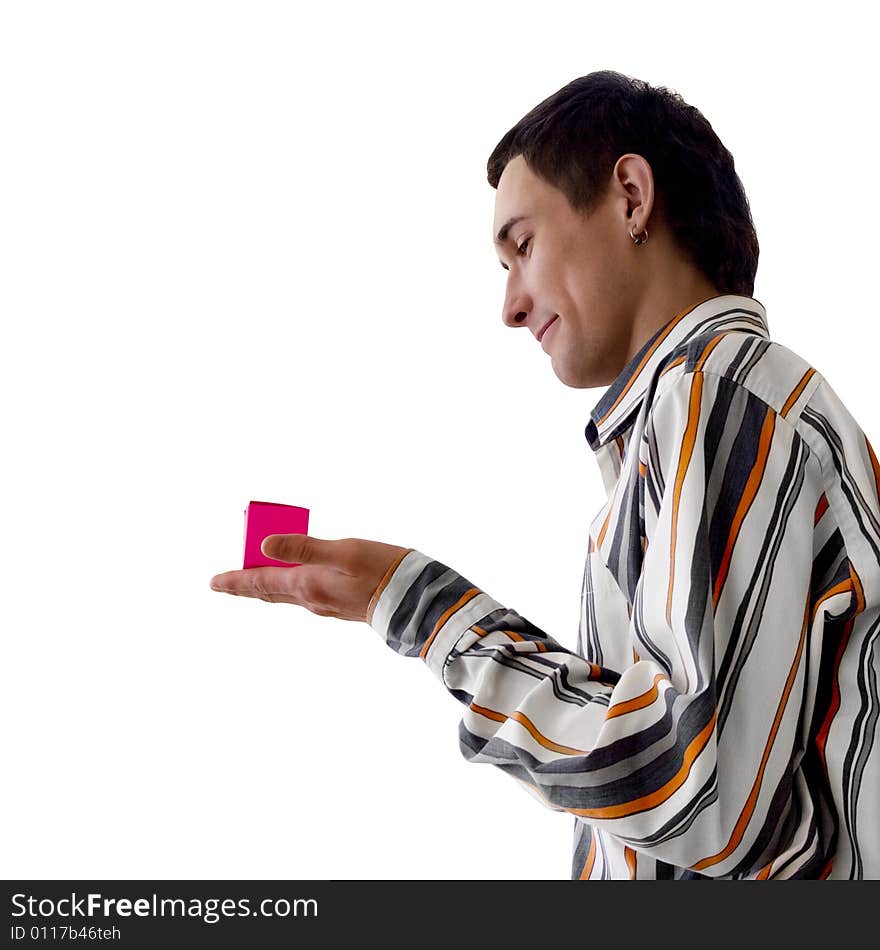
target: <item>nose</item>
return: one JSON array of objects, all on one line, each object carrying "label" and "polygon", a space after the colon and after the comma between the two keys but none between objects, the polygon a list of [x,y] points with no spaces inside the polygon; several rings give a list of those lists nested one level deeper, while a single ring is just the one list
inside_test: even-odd
[{"label": "nose", "polygon": [[515,327],[524,325],[532,308],[533,303],[527,294],[513,286],[509,285],[504,303],[502,317],[503,322],[506,326]]}]

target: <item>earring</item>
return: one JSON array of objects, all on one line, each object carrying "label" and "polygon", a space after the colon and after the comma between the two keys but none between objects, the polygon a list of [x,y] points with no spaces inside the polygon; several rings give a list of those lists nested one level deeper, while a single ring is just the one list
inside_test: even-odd
[{"label": "earring", "polygon": [[630,236],[635,244],[638,245],[644,244],[648,239],[648,232],[646,227],[644,230],[643,235],[636,236],[634,232],[634,225],[632,225],[630,229]]}]

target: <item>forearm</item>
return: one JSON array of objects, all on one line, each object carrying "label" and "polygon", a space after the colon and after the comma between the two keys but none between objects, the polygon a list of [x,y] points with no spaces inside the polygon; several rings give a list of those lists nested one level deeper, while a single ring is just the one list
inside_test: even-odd
[{"label": "forearm", "polygon": [[[747,773],[735,766],[738,727],[728,733],[719,759],[714,678],[707,669],[700,688],[685,693],[672,686],[679,673],[661,669],[656,662],[640,660],[621,673],[601,668],[572,652],[513,610],[505,607],[453,570],[415,550],[402,559],[378,597],[371,625],[398,654],[422,658],[454,697],[467,708],[459,727],[461,753],[470,762],[492,764],[514,777],[549,809],[567,811],[617,837],[636,850],[684,868],[700,864],[709,856],[717,858],[702,865],[706,873],[723,876],[736,865],[729,843],[737,839],[736,826],[745,819],[760,824],[766,803],[735,814],[728,801],[748,799]],[[797,712],[794,704],[777,724],[789,743]],[[767,786],[775,787],[787,762],[776,759]]]}]

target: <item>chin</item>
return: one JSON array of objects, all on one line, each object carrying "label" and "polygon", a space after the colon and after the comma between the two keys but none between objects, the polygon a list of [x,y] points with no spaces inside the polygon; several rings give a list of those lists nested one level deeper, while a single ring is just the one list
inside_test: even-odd
[{"label": "chin", "polygon": [[552,366],[555,374],[560,381],[569,388],[582,389],[594,388],[603,384],[585,377],[583,372],[578,373],[570,368],[563,365],[558,365],[556,361],[551,359]]},{"label": "chin", "polygon": [[563,383],[571,389],[593,389],[604,384],[586,380],[580,379],[576,377],[567,376],[562,373],[555,373],[560,382]]}]

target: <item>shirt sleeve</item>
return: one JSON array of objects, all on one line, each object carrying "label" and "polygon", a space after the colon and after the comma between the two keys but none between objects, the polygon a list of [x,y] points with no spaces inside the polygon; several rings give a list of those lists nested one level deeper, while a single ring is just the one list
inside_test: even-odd
[{"label": "shirt sleeve", "polygon": [[446,566],[416,550],[407,551],[379,586],[368,611],[369,623],[398,654],[420,657],[466,710],[459,726],[461,752],[468,761],[493,764],[519,781],[548,808],[569,812],[656,859],[712,876],[747,873],[771,861],[797,793],[795,772],[803,749],[801,717],[807,665],[814,519],[822,490],[821,467],[793,425],[756,395],[724,377],[698,371],[679,376],[656,394],[650,415],[634,446],[640,456],[619,481],[610,504],[615,524],[627,526],[627,537],[604,536],[598,548],[601,558],[623,557],[634,581],[628,627],[602,633],[627,639],[635,660],[625,670],[608,670],[589,662]]}]

